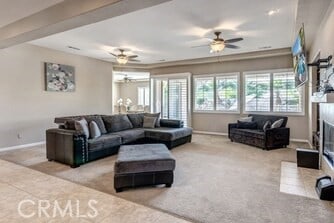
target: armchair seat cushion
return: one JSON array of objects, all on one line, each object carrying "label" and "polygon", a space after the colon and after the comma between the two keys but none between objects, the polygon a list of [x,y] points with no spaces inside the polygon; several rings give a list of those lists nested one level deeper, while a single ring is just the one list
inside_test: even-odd
[{"label": "armchair seat cushion", "polygon": [[116,135],[110,134],[105,134],[107,135],[103,135],[97,138],[88,140],[88,150],[90,151],[94,151],[103,149],[111,147],[116,147],[121,145],[121,137]]},{"label": "armchair seat cushion", "polygon": [[183,128],[172,128],[160,127],[162,128],[149,129],[145,129],[145,137],[153,139],[167,141],[171,141],[182,138],[188,136],[192,134],[192,128],[185,127]]},{"label": "armchair seat cushion", "polygon": [[256,138],[261,139],[265,139],[265,133],[262,131],[255,129],[241,129],[233,128],[232,130],[231,128],[231,133],[241,135],[243,136]]},{"label": "armchair seat cushion", "polygon": [[112,134],[112,135],[116,135],[122,138],[122,144],[125,144],[130,143],[143,138],[145,137],[145,130],[142,128],[136,128],[138,129],[133,129],[117,132]]}]

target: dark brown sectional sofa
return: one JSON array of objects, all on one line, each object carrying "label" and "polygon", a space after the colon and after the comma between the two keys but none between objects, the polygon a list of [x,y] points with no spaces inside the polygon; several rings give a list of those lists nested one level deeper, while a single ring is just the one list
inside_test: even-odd
[{"label": "dark brown sectional sofa", "polygon": [[[57,161],[71,166],[72,167],[77,167],[85,163],[117,153],[120,145],[129,144],[158,143],[163,143],[170,149],[187,142],[191,142],[192,132],[191,128],[183,126],[183,121],[166,119],[160,119],[156,124],[156,128],[143,128],[143,123],[144,113],[139,114],[102,115],[88,115],[64,117],[55,118],[55,122],[60,127],[46,130],[46,137],[47,159],[50,161]],[[84,118],[89,122],[95,120],[101,131],[102,135],[94,139],[89,139],[81,132],[75,130],[74,121]]]}]

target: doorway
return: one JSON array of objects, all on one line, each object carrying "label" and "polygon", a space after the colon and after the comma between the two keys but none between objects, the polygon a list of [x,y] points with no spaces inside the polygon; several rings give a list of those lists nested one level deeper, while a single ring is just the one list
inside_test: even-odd
[{"label": "doorway", "polygon": [[154,103],[151,103],[151,108],[153,112],[161,112],[161,118],[168,119],[176,119],[184,121],[184,126],[191,126],[190,98],[190,87],[191,73],[184,73],[182,74],[169,74],[156,76],[151,76],[151,90],[152,88],[151,101]]}]

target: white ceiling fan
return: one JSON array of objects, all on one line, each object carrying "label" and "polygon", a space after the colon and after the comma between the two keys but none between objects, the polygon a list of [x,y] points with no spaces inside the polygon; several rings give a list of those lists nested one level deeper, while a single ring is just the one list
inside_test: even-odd
[{"label": "white ceiling fan", "polygon": [[139,62],[141,61],[136,59],[134,59],[138,57],[138,55],[127,55],[123,52],[125,52],[125,49],[118,49],[120,52],[120,54],[116,54],[109,52],[111,55],[115,57],[118,63],[123,65],[127,63],[128,61]]}]

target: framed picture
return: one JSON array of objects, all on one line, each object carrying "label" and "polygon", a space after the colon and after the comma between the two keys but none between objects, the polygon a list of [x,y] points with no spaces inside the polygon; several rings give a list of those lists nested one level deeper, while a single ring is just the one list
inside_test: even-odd
[{"label": "framed picture", "polygon": [[59,92],[74,92],[75,90],[75,70],[73,66],[65,65],[54,63],[50,63],[46,62],[45,65],[45,89],[46,91]]}]

